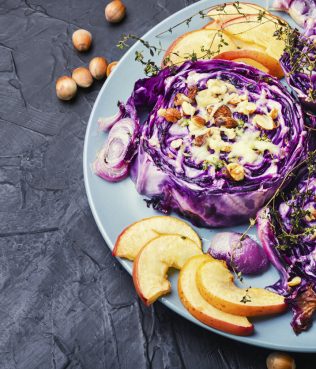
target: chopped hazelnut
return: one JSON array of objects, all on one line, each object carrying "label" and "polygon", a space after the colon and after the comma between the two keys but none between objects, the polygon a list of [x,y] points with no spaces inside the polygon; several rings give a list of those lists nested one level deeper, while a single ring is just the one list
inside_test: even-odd
[{"label": "chopped hazelnut", "polygon": [[189,103],[185,101],[184,101],[181,106],[182,106],[183,113],[186,115],[190,115],[191,116],[195,113],[196,109],[196,108]]},{"label": "chopped hazelnut", "polygon": [[276,124],[275,123],[271,117],[266,115],[260,115],[258,114],[254,116],[252,122],[258,126],[260,128],[264,130],[272,130],[276,128]]},{"label": "chopped hazelnut", "polygon": [[226,166],[226,171],[228,176],[232,179],[236,181],[242,181],[244,178],[244,170],[243,166],[237,163],[231,163]]},{"label": "chopped hazelnut", "polygon": [[177,106],[181,106],[184,101],[189,102],[189,103],[193,101],[192,100],[186,96],[187,95],[181,93],[177,93],[174,100],[174,105]]},{"label": "chopped hazelnut", "polygon": [[198,87],[196,86],[192,86],[188,88],[188,92],[187,96],[188,98],[193,100],[194,98],[195,100],[195,97],[198,91]]},{"label": "chopped hazelnut", "polygon": [[163,117],[169,122],[175,123],[181,118],[181,114],[180,111],[175,108],[168,108],[166,109],[159,109],[158,114],[159,116]]},{"label": "chopped hazelnut", "polygon": [[203,146],[205,143],[208,136],[209,135],[205,134],[200,136],[195,137],[194,142],[195,145],[201,147],[199,146]]},{"label": "chopped hazelnut", "polygon": [[269,112],[269,116],[274,120],[278,117],[278,109],[274,108]]},{"label": "chopped hazelnut", "polygon": [[225,105],[222,105],[216,110],[213,116],[214,118],[215,119],[219,117],[231,117],[232,115],[232,113],[229,107]]},{"label": "chopped hazelnut", "polygon": [[201,126],[205,126],[206,122],[206,120],[200,116],[196,116],[198,115],[194,116],[191,119],[192,122],[197,125]]},{"label": "chopped hazelnut", "polygon": [[238,125],[238,123],[234,118],[230,117],[219,116],[219,117],[215,119],[215,125],[219,127],[224,126],[227,128],[236,128]]}]

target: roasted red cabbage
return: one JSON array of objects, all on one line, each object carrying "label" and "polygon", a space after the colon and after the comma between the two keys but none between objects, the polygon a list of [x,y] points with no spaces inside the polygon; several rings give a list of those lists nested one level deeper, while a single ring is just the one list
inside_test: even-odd
[{"label": "roasted red cabbage", "polygon": [[[132,164],[131,175],[138,192],[149,197],[148,204],[165,213],[173,210],[190,219],[194,224],[211,227],[236,225],[250,219],[271,198],[286,174],[304,157],[306,149],[306,134],[300,106],[282,84],[276,79],[254,68],[240,63],[218,60],[187,62],[177,69],[164,69],[157,76],[140,80],[136,83],[132,98],[136,107],[147,108],[148,118],[141,127],[140,140],[137,153]],[[224,116],[214,117],[222,106]],[[197,114],[200,118],[193,125],[192,120]],[[215,99],[224,92],[220,101]],[[261,125],[270,124],[267,130]],[[274,115],[273,127],[270,118]],[[206,90],[214,91],[213,95]]]},{"label": "roasted red cabbage", "polygon": [[276,199],[273,207],[266,208],[260,211],[257,216],[259,237],[270,260],[280,273],[280,280],[269,288],[280,294],[284,295],[293,312],[292,327],[297,334],[309,328],[312,323],[312,316],[316,308],[316,184],[315,155],[309,162],[308,166],[302,169],[289,188]]}]

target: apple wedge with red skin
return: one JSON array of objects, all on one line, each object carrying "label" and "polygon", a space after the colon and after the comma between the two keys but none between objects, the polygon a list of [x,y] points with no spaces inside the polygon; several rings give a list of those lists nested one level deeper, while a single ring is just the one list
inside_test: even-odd
[{"label": "apple wedge with red skin", "polygon": [[113,256],[129,259],[129,260],[133,261],[136,257],[139,251],[151,240],[162,234],[177,234],[188,238],[194,242],[201,250],[202,246],[200,238],[191,226],[185,222],[177,218],[169,216],[155,216],[143,219],[132,224],[125,228],[118,237],[112,252]]},{"label": "apple wedge with red skin", "polygon": [[206,52],[201,50],[206,50],[210,48],[213,53],[218,52],[220,43],[222,46],[220,50],[223,51],[235,50],[237,47],[229,36],[225,34],[220,35],[219,31],[216,29],[201,29],[185,33],[178,37],[167,49],[163,58],[162,67],[167,66],[170,62],[176,65],[180,65],[189,59],[193,51],[196,55],[197,59],[205,59]]},{"label": "apple wedge with red skin", "polygon": [[183,236],[177,235],[161,235],[147,243],[139,252],[134,262],[133,269],[133,280],[136,291],[145,304],[149,305],[156,301],[159,297],[168,293],[171,291],[171,285],[167,277],[169,268],[181,269],[187,260],[194,255],[201,255],[202,251],[193,241]]},{"label": "apple wedge with red skin", "polygon": [[213,260],[211,256],[204,254],[205,255],[194,256],[187,261],[180,272],[178,280],[178,291],[180,299],[185,308],[198,320],[211,327],[234,335],[246,336],[253,333],[254,327],[252,323],[245,317],[231,314],[223,312],[207,302],[200,293],[196,281],[196,275],[200,265],[209,260]]},{"label": "apple wedge with red skin", "polygon": [[236,61],[234,60],[239,59],[245,58],[251,59],[263,65],[268,71],[267,73],[271,75],[280,79],[284,77],[284,73],[278,61],[267,54],[256,50],[251,50],[241,49],[239,50],[235,50],[223,52],[213,58],[218,59]]},{"label": "apple wedge with red skin", "polygon": [[287,307],[284,300],[284,297],[272,292],[266,290],[262,288],[254,288],[250,287],[246,289],[239,288],[234,283],[234,277],[227,267],[225,262],[212,259],[202,262],[197,271],[197,284],[199,291],[205,300],[206,300],[215,307],[227,313],[243,316],[258,316],[275,314],[284,312]]}]

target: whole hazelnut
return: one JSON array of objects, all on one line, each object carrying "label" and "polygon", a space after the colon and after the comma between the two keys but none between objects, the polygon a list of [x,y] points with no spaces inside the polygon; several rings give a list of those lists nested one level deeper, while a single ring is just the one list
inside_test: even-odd
[{"label": "whole hazelnut", "polygon": [[296,369],[296,365],[294,359],[290,356],[287,354],[279,352],[275,352],[270,354],[267,358],[266,363],[268,369]]},{"label": "whole hazelnut", "polygon": [[76,94],[77,90],[77,85],[75,81],[70,77],[66,76],[61,76],[63,77],[58,78],[56,82],[56,94],[59,99],[67,101],[72,99]]},{"label": "whole hazelnut", "polygon": [[107,68],[108,64],[106,59],[102,57],[96,57],[92,59],[89,64],[89,69],[91,74],[94,78],[98,80],[103,79],[106,75]]},{"label": "whole hazelnut", "polygon": [[107,67],[106,75],[109,76],[110,74],[116,66],[118,63],[117,61],[113,61],[115,62],[111,62]]},{"label": "whole hazelnut", "polygon": [[85,51],[89,50],[90,47],[92,42],[92,36],[90,32],[89,31],[82,29],[78,29],[80,30],[75,31],[72,36],[72,41],[75,48],[79,51]]},{"label": "whole hazelnut", "polygon": [[126,8],[124,4],[119,0],[112,0],[105,8],[105,17],[108,22],[113,23],[117,23],[121,21],[125,16],[126,12]]},{"label": "whole hazelnut", "polygon": [[76,68],[72,73],[72,79],[76,82],[78,86],[85,88],[87,88],[91,86],[93,82],[93,80],[92,76],[90,72],[87,68],[83,67],[78,67],[80,68]]}]

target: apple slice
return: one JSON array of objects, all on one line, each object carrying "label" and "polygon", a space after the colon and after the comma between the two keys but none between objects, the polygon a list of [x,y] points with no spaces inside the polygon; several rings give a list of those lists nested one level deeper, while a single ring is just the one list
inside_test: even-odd
[{"label": "apple slice", "polygon": [[197,282],[198,288],[202,296],[211,304],[224,312],[244,316],[255,316],[266,315],[284,312],[286,309],[286,305],[284,301],[284,297],[261,288],[249,288],[248,291],[237,287],[234,283],[234,278],[224,262],[213,259],[206,261],[199,266],[197,273]]},{"label": "apple slice", "polygon": [[146,218],[132,224],[123,230],[118,237],[112,253],[114,256],[128,259],[133,261],[136,257],[139,251],[151,240],[162,234],[177,234],[186,237],[194,242],[201,250],[202,246],[200,238],[190,225],[183,221],[177,218],[169,216],[153,216],[155,217]]},{"label": "apple slice", "polygon": [[[190,56],[194,53],[197,59],[210,59],[207,56],[206,51],[202,51],[210,48],[214,55],[220,51],[225,51],[234,50],[237,48],[231,38],[225,34],[222,35],[223,40],[218,30],[214,29],[202,29],[186,33],[177,38],[168,48],[164,56],[162,65],[164,66],[170,63],[175,64],[181,64],[187,60],[191,59]],[[219,49],[220,44],[223,46]]]},{"label": "apple slice", "polygon": [[211,256],[205,254],[205,255],[194,256],[188,260],[180,272],[178,282],[178,291],[181,302],[190,313],[197,319],[207,325],[216,329],[229,333],[237,335],[250,335],[253,331],[254,327],[248,320],[246,317],[239,316],[226,313],[216,308],[205,300],[199,292],[196,282],[196,275],[200,265],[208,261],[213,260]]},{"label": "apple slice", "polygon": [[147,243],[138,254],[134,262],[133,269],[133,280],[137,292],[146,305],[150,305],[161,296],[169,293],[171,289],[171,285],[167,278],[168,269],[172,267],[177,269],[181,269],[186,261],[192,256],[202,254],[201,249],[191,240],[183,236],[177,235],[161,235]]},{"label": "apple slice", "polygon": [[224,8],[223,5],[216,5],[210,8],[207,15],[218,23],[223,23],[232,19],[238,18],[242,15],[247,15],[254,14],[258,16],[260,11],[267,11],[263,8],[255,4],[246,3],[238,2],[238,10],[236,4],[237,3],[225,4]]},{"label": "apple slice", "polygon": [[218,59],[238,61],[244,62],[255,67],[280,79],[284,77],[283,71],[278,61],[267,54],[256,50],[248,50],[243,49],[239,50],[234,50],[221,53],[213,58]]},{"label": "apple slice", "polygon": [[244,42],[252,43],[258,45],[263,48],[266,49],[268,54],[278,60],[279,60],[283,52],[285,45],[284,41],[276,39],[275,34],[278,17],[267,13],[264,20],[258,21],[258,15],[254,14],[252,15],[248,15],[246,18],[242,16],[238,18],[231,19],[221,25],[222,30],[229,36],[234,39],[238,39]]}]

